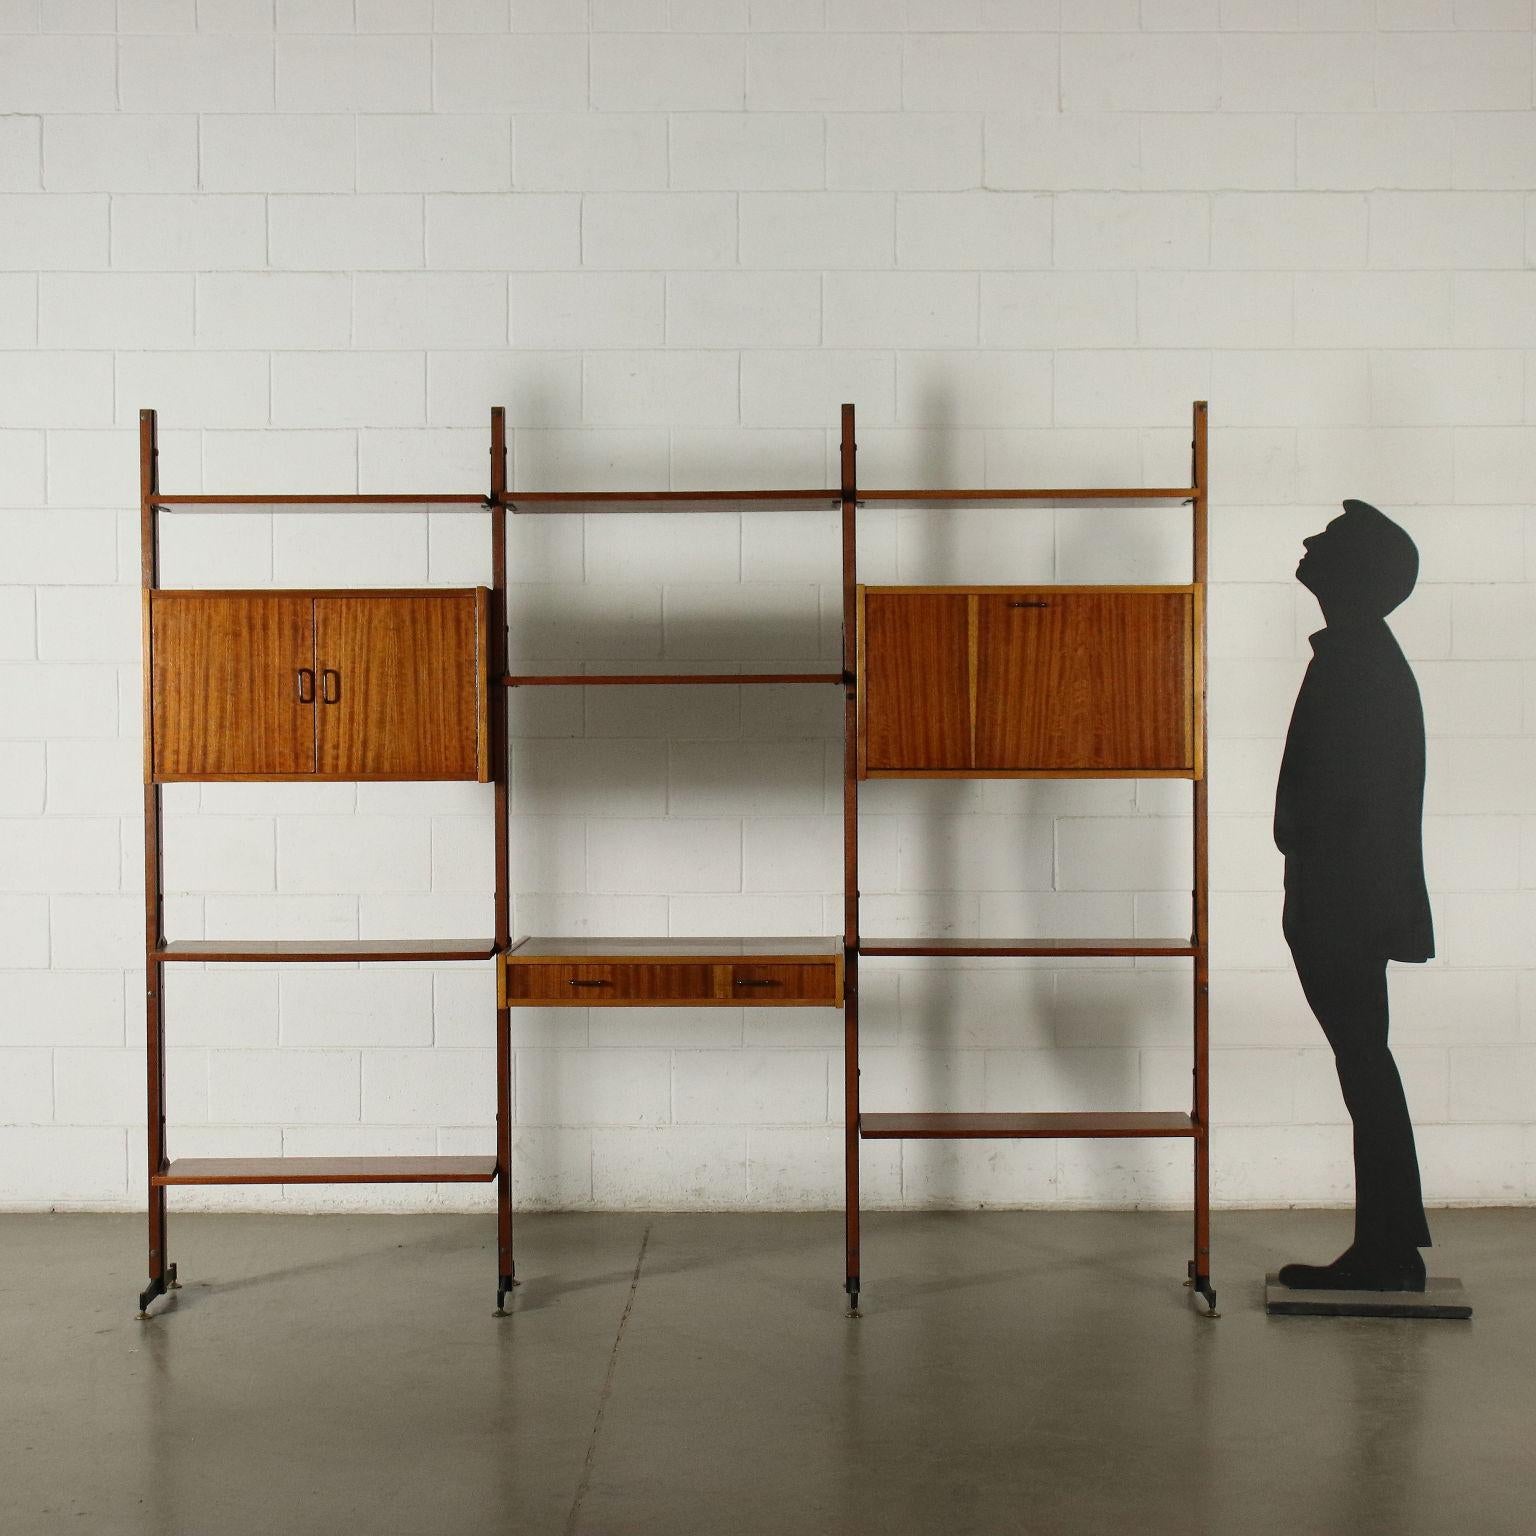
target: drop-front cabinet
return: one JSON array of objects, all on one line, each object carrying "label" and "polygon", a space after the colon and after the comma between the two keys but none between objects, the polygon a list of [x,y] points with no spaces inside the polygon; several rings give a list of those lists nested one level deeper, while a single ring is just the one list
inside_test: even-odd
[{"label": "drop-front cabinet", "polygon": [[148,617],[152,676],[152,771],[157,781],[225,779],[489,780],[489,606],[486,588],[421,590],[257,591],[151,591]]},{"label": "drop-front cabinet", "polygon": [[1196,671],[1200,592],[1197,587],[861,587],[858,592],[859,770],[861,777],[1111,776],[1200,777],[1199,680]]}]

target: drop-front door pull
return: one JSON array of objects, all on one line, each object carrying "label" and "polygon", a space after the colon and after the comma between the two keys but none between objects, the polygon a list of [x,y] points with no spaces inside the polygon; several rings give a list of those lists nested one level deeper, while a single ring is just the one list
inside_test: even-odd
[{"label": "drop-front door pull", "polygon": [[1011,608],[1046,608],[1050,604],[1045,600],[1013,600],[1007,605]]}]

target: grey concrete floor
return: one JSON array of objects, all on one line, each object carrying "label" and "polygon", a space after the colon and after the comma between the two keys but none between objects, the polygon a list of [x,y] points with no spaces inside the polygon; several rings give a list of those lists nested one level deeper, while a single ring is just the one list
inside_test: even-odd
[{"label": "grey concrete floor", "polygon": [[1328,1259],[1346,1242],[1347,1216],[1312,1211],[1218,1215],[1213,1246],[1222,1318],[1200,1318],[1182,1285],[1188,1218],[1146,1213],[956,1213],[867,1217],[862,1319],[842,1312],[840,1218],[826,1215],[565,1215],[518,1222],[520,1287],[510,1317],[493,1318],[494,1226],[487,1217],[172,1216],[172,1247],[184,1286],[145,1323],[132,1315],[142,1276],[142,1222],[129,1216],[0,1216],[0,1533],[519,1533],[593,1536],[882,1533],[1240,1533],[1244,1536],[1495,1536],[1536,1531],[1536,1210],[1436,1212],[1433,1272],[1461,1274],[1477,1309],[1472,1323],[1265,1317],[1262,1274],[1284,1258]]}]

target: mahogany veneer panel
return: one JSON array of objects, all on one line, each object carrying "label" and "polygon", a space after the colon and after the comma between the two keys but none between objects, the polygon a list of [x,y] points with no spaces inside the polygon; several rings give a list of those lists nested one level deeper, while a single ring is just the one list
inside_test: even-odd
[{"label": "mahogany veneer panel", "polygon": [[971,765],[967,596],[963,593],[895,593],[867,591],[863,598],[861,631],[864,667],[863,706],[865,726],[862,735],[864,765],[870,769],[964,769]]},{"label": "mahogany veneer panel", "polygon": [[315,685],[310,596],[299,593],[216,593],[157,591],[151,603],[153,772],[161,780],[216,775],[308,775],[316,769]]},{"label": "mahogany veneer panel", "polygon": [[790,965],[736,963],[730,967],[730,983],[734,1000],[745,1003],[821,1003],[831,1006],[838,1001],[837,966],[827,963]]},{"label": "mahogany veneer panel", "polygon": [[1191,595],[1183,592],[1084,592],[1040,589],[977,596],[975,767],[982,769],[1178,769],[1192,766],[1190,687]]},{"label": "mahogany veneer panel", "polygon": [[151,594],[153,773],[157,780],[276,779],[489,779],[489,603],[485,589],[347,590],[326,592],[156,591]]},{"label": "mahogany veneer panel", "polygon": [[603,963],[510,963],[505,966],[505,994],[508,1004],[530,1003],[587,1007],[617,1003],[647,1003],[655,1006],[671,1003],[707,1002],[715,998],[714,968],[708,964],[656,963],[607,964]]},{"label": "mahogany veneer panel", "polygon": [[859,774],[864,777],[1196,777],[1202,772],[1196,702],[1202,692],[1194,642],[1201,608],[1199,587],[1082,587],[864,588],[860,594],[857,663],[860,674]]},{"label": "mahogany veneer panel", "polygon": [[860,1133],[866,1139],[1149,1137],[1194,1136],[1195,1128],[1190,1115],[1175,1112],[963,1113],[864,1113],[860,1120]]},{"label": "mahogany veneer panel", "polygon": [[318,765],[321,775],[345,779],[382,777],[414,780],[487,779],[488,705],[485,677],[486,594],[480,591],[317,598],[314,605],[317,666],[321,700],[318,713]]},{"label": "mahogany veneer panel", "polygon": [[817,938],[808,940],[760,939],[671,940],[531,939],[520,941],[503,957],[500,969],[502,1006],[841,1006],[844,970],[840,939]]},{"label": "mahogany veneer panel", "polygon": [[351,1183],[488,1182],[497,1175],[497,1160],[491,1157],[418,1156],[394,1157],[181,1158],[172,1160],[165,1171],[151,1175],[151,1185]]}]

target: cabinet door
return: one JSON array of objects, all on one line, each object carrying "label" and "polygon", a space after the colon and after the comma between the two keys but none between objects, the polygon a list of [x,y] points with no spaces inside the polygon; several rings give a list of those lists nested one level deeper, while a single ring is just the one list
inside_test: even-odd
[{"label": "cabinet door", "polygon": [[155,591],[151,600],[153,768],[156,778],[272,777],[313,773],[316,759],[312,601],[308,595]]},{"label": "cabinet door", "polygon": [[338,779],[394,778],[414,780],[488,779],[485,592],[470,591],[327,595],[314,601],[318,689],[318,773]]},{"label": "cabinet door", "polygon": [[970,766],[971,739],[968,664],[968,600],[965,593],[880,592],[865,592],[863,610],[865,771],[962,770]]},{"label": "cabinet door", "polygon": [[1113,773],[1149,769],[1192,769],[1192,597],[1180,592],[1067,592],[1047,588],[978,595],[976,767],[981,770],[1084,770]]}]

